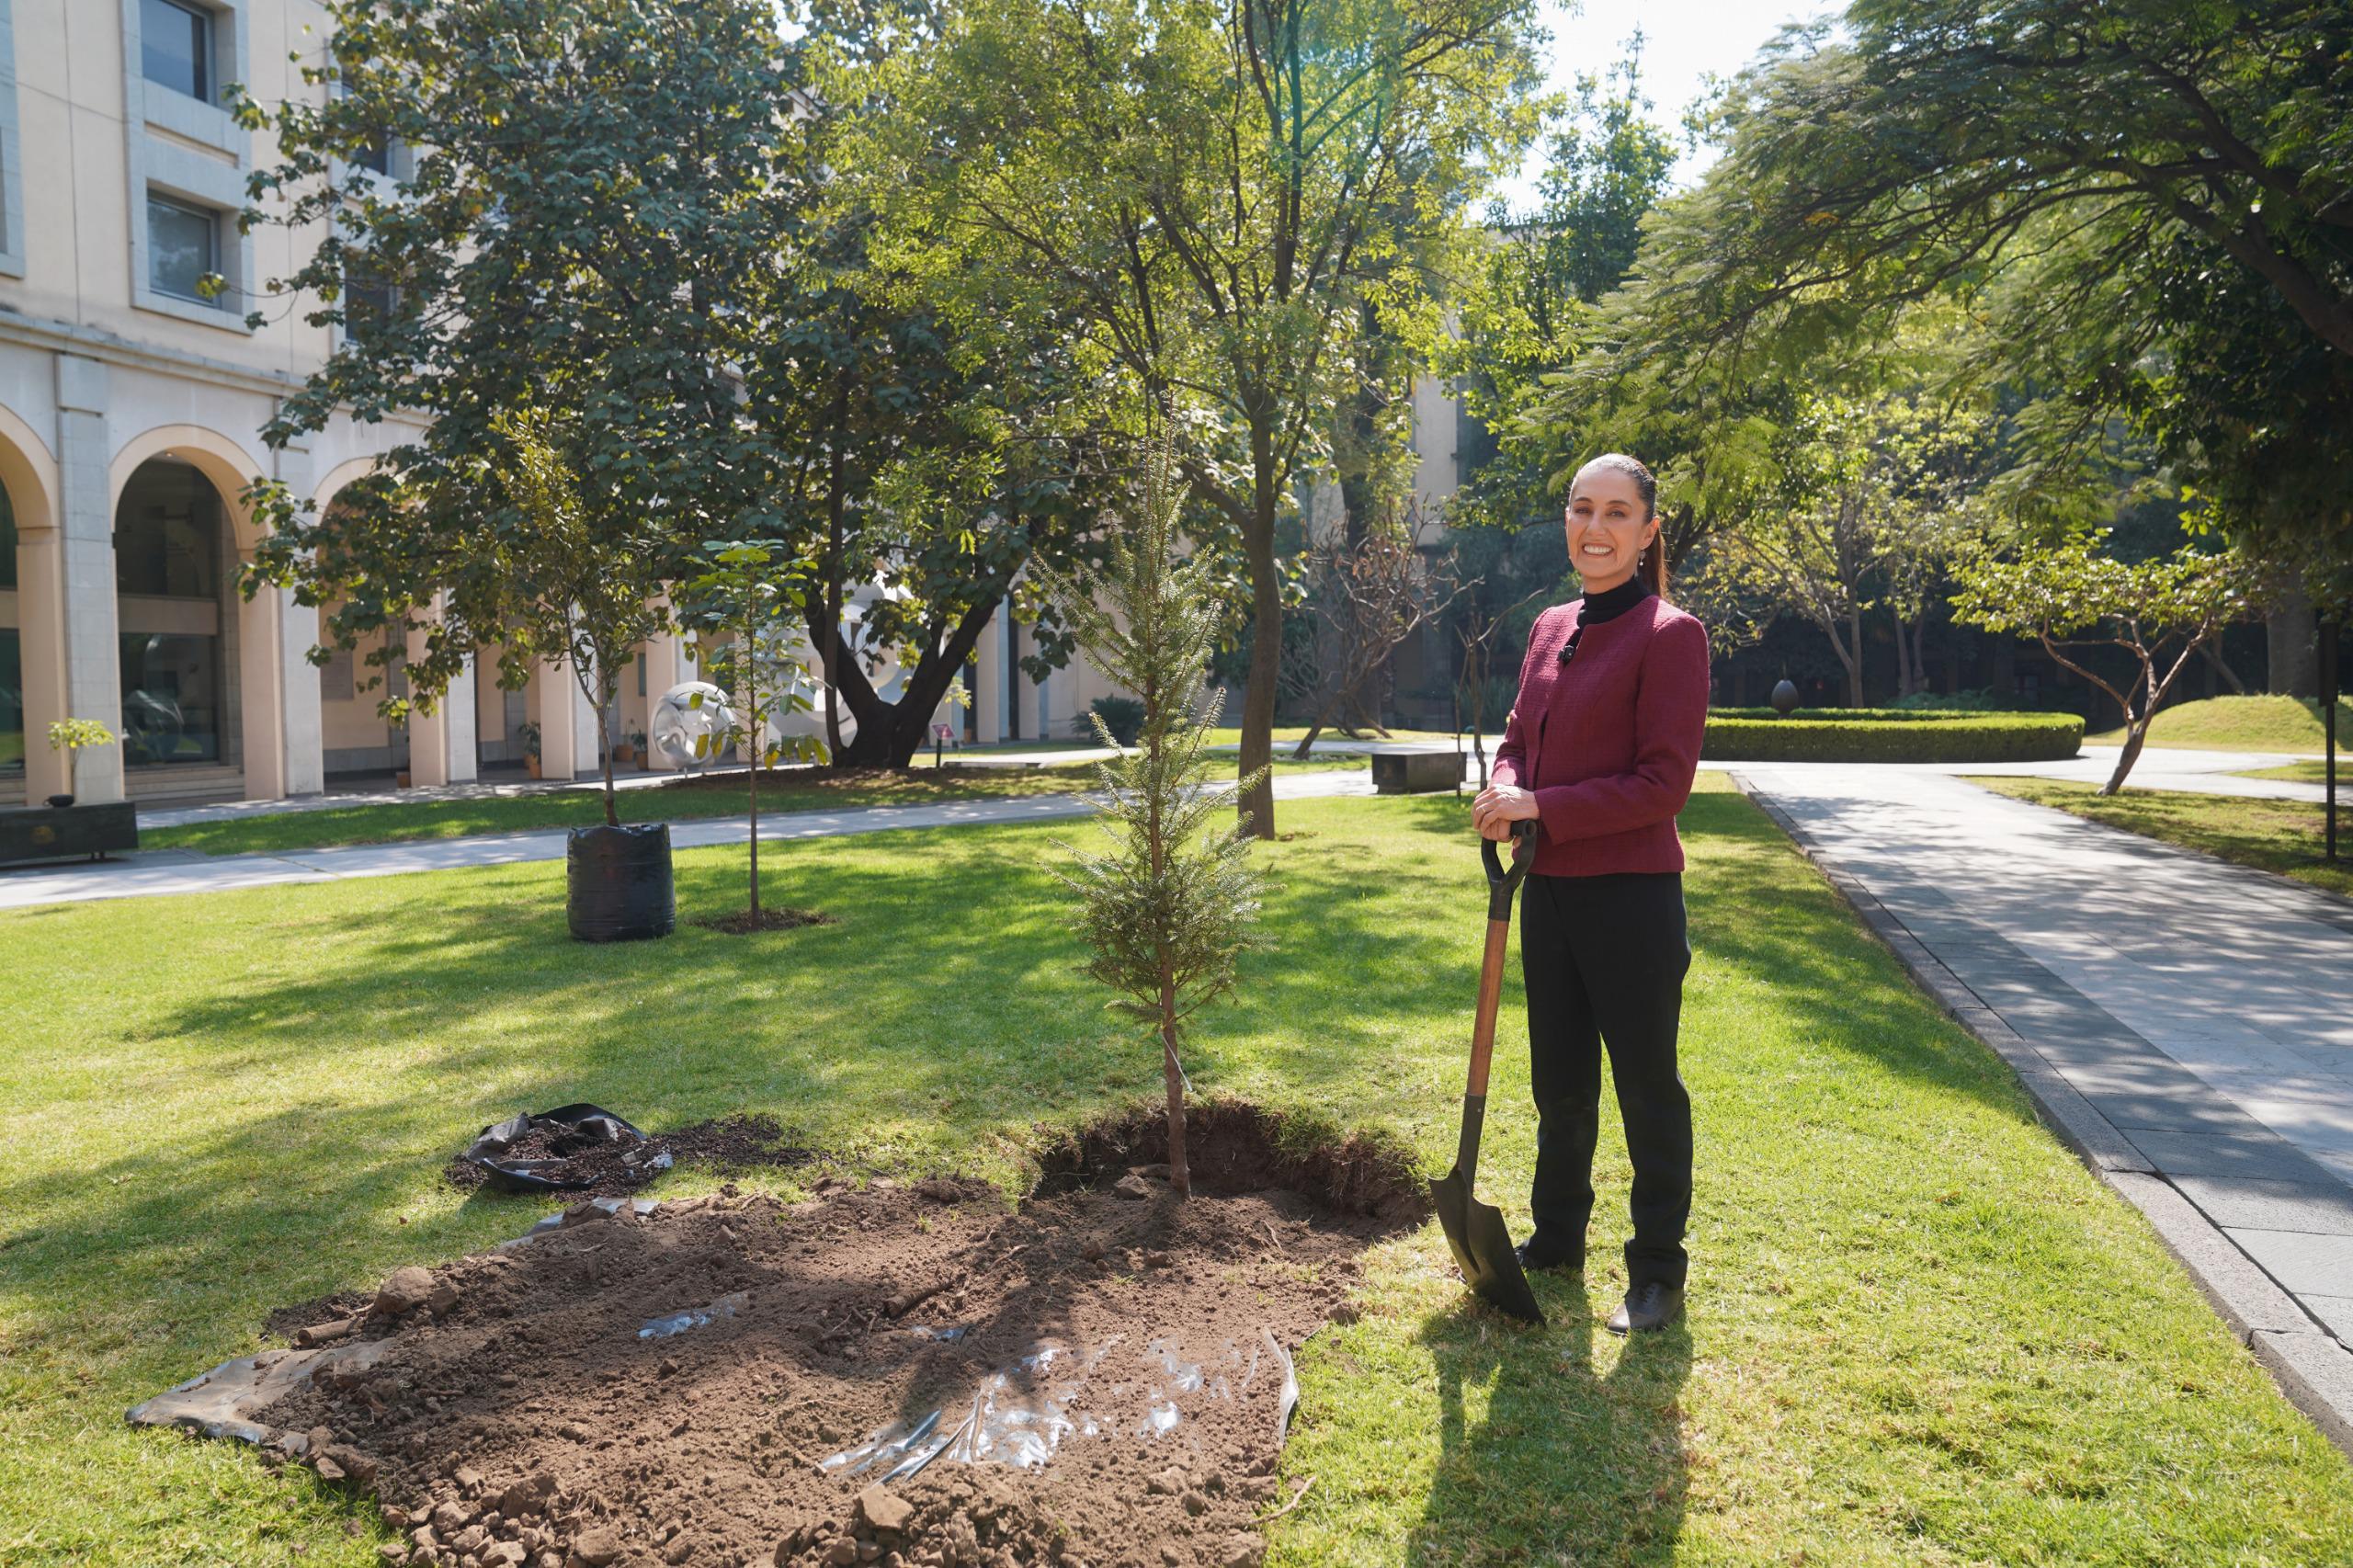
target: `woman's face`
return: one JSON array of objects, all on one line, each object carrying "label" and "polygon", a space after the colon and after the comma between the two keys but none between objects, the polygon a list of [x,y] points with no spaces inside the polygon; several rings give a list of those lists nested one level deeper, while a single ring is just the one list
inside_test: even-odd
[{"label": "woman's face", "polygon": [[1567,545],[1572,567],[1580,574],[1586,594],[1604,592],[1627,580],[1635,572],[1643,553],[1658,530],[1655,519],[1648,516],[1633,476],[1615,468],[1586,468],[1575,475],[1566,513]]}]

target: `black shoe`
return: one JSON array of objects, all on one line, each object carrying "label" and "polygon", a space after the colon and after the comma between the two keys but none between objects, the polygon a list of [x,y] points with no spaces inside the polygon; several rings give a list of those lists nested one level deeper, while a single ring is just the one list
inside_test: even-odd
[{"label": "black shoe", "polygon": [[1528,1241],[1515,1246],[1515,1255],[1525,1271],[1562,1270],[1572,1273],[1582,1273],[1584,1263],[1583,1249],[1559,1245],[1538,1236],[1533,1236]]},{"label": "black shoe", "polygon": [[1684,1302],[1684,1290],[1655,1281],[1634,1285],[1605,1325],[1610,1333],[1620,1335],[1665,1328],[1681,1315]]}]

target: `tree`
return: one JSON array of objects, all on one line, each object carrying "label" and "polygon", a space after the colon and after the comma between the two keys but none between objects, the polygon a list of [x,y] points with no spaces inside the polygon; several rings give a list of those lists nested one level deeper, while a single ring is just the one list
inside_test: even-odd
[{"label": "tree", "polygon": [[[1993,7],[1940,0],[1856,0],[1840,28],[1800,32],[1734,95],[1729,152],[1706,180],[1699,204],[1706,218],[1645,264],[1663,279],[1658,310],[1720,351],[1768,342],[1797,353],[1871,333],[1893,313],[1934,294],[2007,290],[2013,315],[1988,337],[1994,369],[2040,393],[2141,380],[2186,449],[2214,439],[2279,446],[2328,424],[2255,382],[2275,364],[2325,366],[2335,380],[2353,352],[2352,145],[2344,136],[2343,61],[2353,49],[2353,11],[2318,0],[2259,6],[2176,0],[2030,0]],[[2330,505],[2310,511],[2264,500],[2224,519],[2241,538],[2266,528],[2305,538],[2344,538],[2343,486]],[[2195,392],[2196,369],[2236,363],[2224,378],[2258,395],[2235,402]],[[2094,396],[2075,405],[2093,431],[2119,404]],[[2076,363],[2053,381],[2054,353]]]},{"label": "tree", "polygon": [[[1205,677],[1221,621],[1206,563],[1179,556],[1177,459],[1165,440],[1149,458],[1141,494],[1105,573],[1050,579],[1048,586],[1093,664],[1141,699],[1145,714],[1135,747],[1098,765],[1103,790],[1097,818],[1114,847],[1107,854],[1082,858],[1075,874],[1063,879],[1080,895],[1081,926],[1096,955],[1087,972],[1118,994],[1113,1007],[1150,1023],[1161,1045],[1172,1186],[1181,1198],[1189,1192],[1180,1051],[1187,1019],[1233,988],[1236,956],[1250,945],[1260,897],[1245,830],[1213,823],[1223,803],[1210,784],[1203,744],[1222,708],[1222,693],[1208,690]],[[1097,715],[1097,737],[1113,745],[1109,730]]]},{"label": "tree", "polygon": [[[2052,659],[2097,687],[2117,703],[2126,719],[2126,736],[2116,767],[2099,792],[2111,796],[2120,789],[2143,748],[2148,724],[2197,651],[2251,608],[2245,562],[2234,551],[2209,552],[2186,545],[2170,555],[2131,564],[2101,551],[2105,530],[2089,539],[2078,535],[2054,546],[2019,548],[2006,557],[1984,554],[1967,568],[1953,604],[1959,619],[1994,632],[2035,636]],[[2133,659],[2134,678],[2121,687],[2071,655],[2067,650],[2103,646],[2122,649]]]},{"label": "tree", "polygon": [[729,692],[725,721],[712,735],[698,738],[698,750],[708,740],[714,753],[731,740],[746,762],[749,797],[749,927],[762,929],[758,857],[758,793],[761,770],[786,759],[822,763],[828,754],[816,736],[784,736],[778,722],[782,717],[813,709],[805,691],[806,672],[788,650],[801,614],[806,589],[772,540],[707,542],[706,570],[687,585],[688,623],[726,639],[723,642],[706,642],[702,665],[713,682]]},{"label": "tree", "polygon": [[1243,706],[1239,771],[1254,781],[1236,806],[1261,836],[1275,831],[1269,761],[1284,605],[1276,527],[1290,507],[1293,480],[1329,434],[1332,413],[1353,385],[1347,350],[1368,302],[1391,314],[1416,309],[1421,267],[1391,265],[1466,244],[1464,202],[1533,129],[1522,91],[1533,79],[1530,0],[1222,0],[1208,6],[1142,0],[1100,8],[1064,0],[977,0],[945,23],[938,48],[905,57],[904,113],[888,129],[909,219],[991,256],[987,287],[1007,314],[1050,301],[1085,324],[1091,347],[1131,378],[1148,402],[1185,399],[1178,458],[1193,490],[1239,536],[1250,592],[1251,657]]},{"label": "tree", "polygon": [[1407,639],[1442,616],[1460,592],[1411,541],[1416,527],[1411,520],[1401,529],[1371,533],[1354,543],[1336,540],[1313,552],[1308,603],[1321,632],[1312,656],[1294,662],[1289,676],[1298,695],[1309,704],[1309,723],[1293,754],[1299,761],[1312,756],[1313,742],[1328,724],[1387,733],[1379,722],[1378,679],[1388,670],[1390,655]]},{"label": "tree", "polygon": [[[305,604],[334,604],[326,636],[343,648],[383,631],[378,665],[421,643],[406,668],[413,691],[427,701],[460,675],[477,644],[498,643],[508,685],[571,646],[558,598],[580,574],[545,553],[536,523],[498,480],[517,452],[502,419],[536,408],[570,481],[604,585],[653,597],[685,572],[699,540],[726,534],[759,500],[758,432],[739,417],[737,372],[756,333],[755,284],[772,265],[808,183],[781,148],[788,107],[773,14],[766,0],[656,6],[635,0],[331,0],[325,61],[302,70],[319,99],[237,105],[248,128],[274,131],[278,161],[252,174],[245,222],[321,233],[274,291],[342,335],[326,360],[282,402],[264,437],[281,447],[344,415],[369,423],[397,408],[426,415],[424,433],[386,451],[371,479],[345,488],[324,516],[275,483],[253,494],[267,529],[248,584],[292,583]],[[356,303],[358,282],[379,289],[368,309]],[[540,561],[543,574],[518,574],[517,556]],[[392,176],[369,171],[391,146]]]},{"label": "tree", "polygon": [[494,428],[509,445],[507,460],[482,477],[506,496],[512,525],[499,541],[509,574],[505,597],[505,655],[511,660],[563,658],[596,715],[607,824],[618,827],[609,723],[621,676],[640,644],[670,626],[670,614],[641,562],[644,538],[633,511],[585,493],[577,475],[578,433],[540,410],[527,408],[494,416]]}]

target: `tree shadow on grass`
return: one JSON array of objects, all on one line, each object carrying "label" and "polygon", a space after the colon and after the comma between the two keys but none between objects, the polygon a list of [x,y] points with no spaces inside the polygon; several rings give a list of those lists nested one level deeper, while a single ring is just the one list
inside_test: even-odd
[{"label": "tree shadow on grass", "polygon": [[[1682,1528],[1688,1479],[1678,1396],[1691,1369],[1692,1345],[1687,1321],[1629,1341],[1606,1374],[1595,1369],[1596,1301],[1581,1278],[1538,1275],[1533,1281],[1552,1323],[1543,1329],[1524,1328],[1471,1302],[1430,1318],[1420,1337],[1435,1362],[1440,1399],[1440,1452],[1424,1516],[1409,1538],[1407,1562],[1416,1568],[1461,1568],[1549,1562],[1586,1564],[1647,1564],[1670,1561]],[[1471,1414],[1481,1392],[1484,1408]]]}]

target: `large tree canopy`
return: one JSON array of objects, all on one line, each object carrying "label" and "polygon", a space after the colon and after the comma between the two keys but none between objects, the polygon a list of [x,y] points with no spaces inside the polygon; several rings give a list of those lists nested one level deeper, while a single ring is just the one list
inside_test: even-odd
[{"label": "large tree canopy", "polygon": [[260,550],[259,574],[296,584],[310,602],[335,602],[328,632],[347,647],[377,630],[425,632],[425,655],[408,663],[412,686],[427,694],[447,687],[478,643],[502,644],[517,681],[532,660],[562,652],[563,587],[517,569],[535,553],[534,513],[485,476],[510,469],[514,449],[498,422],[515,410],[543,409],[559,424],[583,518],[647,599],[680,574],[693,548],[757,505],[756,432],[737,416],[737,381],[761,281],[773,267],[807,187],[790,159],[779,39],[767,0],[713,0],[689,7],[648,6],[627,0],[332,0],[326,62],[303,72],[323,100],[240,106],[249,123],[275,128],[281,161],[255,172],[247,220],[322,232],[299,269],[273,285],[317,324],[341,327],[336,347],[265,431],[273,445],[321,428],[342,409],[366,422],[403,409],[428,416],[423,434],[389,450],[372,481],[347,488],[323,516],[283,491],[262,496],[274,523]]},{"label": "large tree canopy", "polygon": [[1249,577],[1253,653],[1243,703],[1240,771],[1259,780],[1238,803],[1255,833],[1274,833],[1271,789],[1264,780],[1275,707],[1282,604],[1276,528],[1355,382],[1347,358],[1366,309],[1411,310],[1423,267],[1397,263],[1464,238],[1463,209],[1494,165],[1533,130],[1521,93],[1532,78],[1529,0],[973,0],[947,19],[939,45],[904,57],[899,114],[877,125],[878,170],[901,190],[900,223],[938,236],[941,254],[983,250],[992,268],[972,275],[985,310],[1009,316],[1049,308],[1068,313],[1149,400],[1180,408],[1183,468],[1195,492],[1240,538]]}]

